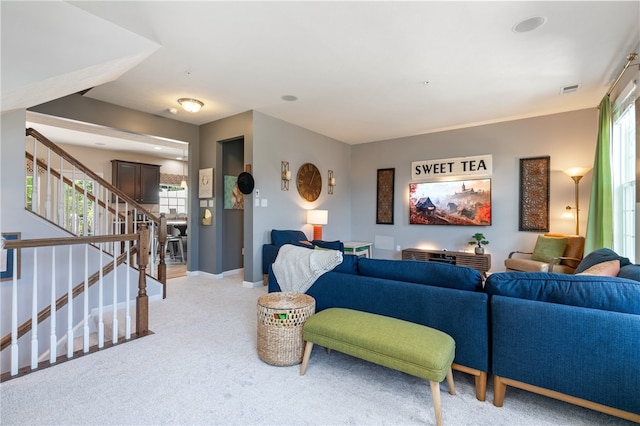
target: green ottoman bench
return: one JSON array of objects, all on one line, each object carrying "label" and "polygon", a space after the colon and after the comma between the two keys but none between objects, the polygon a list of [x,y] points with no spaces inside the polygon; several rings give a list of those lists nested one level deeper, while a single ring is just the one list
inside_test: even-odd
[{"label": "green ottoman bench", "polygon": [[452,337],[440,331],[421,325],[385,316],[341,308],[328,308],[308,318],[303,327],[303,337],[305,345],[300,375],[304,375],[314,343],[322,346],[329,350],[333,349],[346,354],[412,375],[429,380],[432,394],[437,425],[442,425],[442,416],[439,385],[446,377],[450,394],[455,395],[455,389],[451,367],[455,353],[455,343]]}]

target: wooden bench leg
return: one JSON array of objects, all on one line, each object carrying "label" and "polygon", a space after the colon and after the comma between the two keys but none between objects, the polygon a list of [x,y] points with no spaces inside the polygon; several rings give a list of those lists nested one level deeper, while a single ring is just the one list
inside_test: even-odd
[{"label": "wooden bench leg", "polygon": [[455,386],[453,378],[452,370],[451,367],[447,373],[446,378],[448,385],[449,389],[449,393],[452,395],[456,395]]},{"label": "wooden bench leg", "polygon": [[442,426],[442,416],[441,403],[439,383],[434,381],[430,381],[430,384],[433,402],[436,420],[436,426]]},{"label": "wooden bench leg", "polygon": [[310,342],[307,341],[305,345],[304,354],[303,353],[303,358],[300,370],[300,374],[301,376],[305,374],[308,361],[313,347],[314,343]]},{"label": "wooden bench leg", "polygon": [[498,376],[494,376],[494,406],[498,407],[502,407],[506,392],[506,388],[507,386]]}]

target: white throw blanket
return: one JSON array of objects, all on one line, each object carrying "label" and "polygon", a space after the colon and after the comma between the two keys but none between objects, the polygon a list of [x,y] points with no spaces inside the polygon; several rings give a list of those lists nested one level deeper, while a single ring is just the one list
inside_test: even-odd
[{"label": "white throw blanket", "polygon": [[316,250],[285,244],[280,248],[277,256],[272,266],[273,272],[279,284],[282,291],[305,293],[322,274],[331,270],[341,263],[343,259],[341,251],[335,250]]}]

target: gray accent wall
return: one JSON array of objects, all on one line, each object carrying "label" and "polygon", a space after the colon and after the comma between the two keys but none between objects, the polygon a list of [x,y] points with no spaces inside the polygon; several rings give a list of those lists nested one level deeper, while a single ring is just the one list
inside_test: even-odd
[{"label": "gray accent wall", "polygon": [[[261,207],[254,207],[253,252],[255,266],[252,278],[254,282],[262,279],[262,245],[270,242],[270,230],[276,229],[303,230],[310,239],[313,235],[312,227],[306,223],[306,210],[315,208],[329,210],[328,224],[323,227],[323,240],[351,240],[351,195],[350,171],[352,158],[352,147],[342,142],[258,112],[254,112],[254,176],[260,196]],[[313,162],[321,172],[323,185],[320,197],[314,202],[305,201],[297,192],[295,179],[299,167],[306,162]],[[288,191],[281,191],[281,161],[289,161],[292,176]],[[328,170],[333,170],[336,182],[333,195],[328,194],[327,180]],[[261,206],[265,199],[268,206]]]},{"label": "gray accent wall", "polygon": [[[401,254],[396,247],[459,250],[473,249],[467,243],[473,233],[482,232],[490,242],[485,251],[492,255],[492,271],[504,270],[503,261],[512,250],[532,250],[539,232],[519,232],[519,158],[551,156],[550,191],[550,232],[575,233],[575,221],[561,218],[565,205],[574,205],[574,181],[561,170],[579,166],[592,166],[597,134],[597,108],[582,110],[453,130],[352,146],[351,177],[351,238],[360,241],[392,241],[392,250],[374,246],[374,258],[400,258]],[[492,226],[446,226],[409,224],[409,185],[411,181],[410,168],[412,161],[492,154],[493,159],[492,192]],[[395,168],[395,225],[375,225],[376,189],[376,171],[380,168]],[[581,236],[585,232],[591,181],[591,171],[580,182],[580,224]]]}]

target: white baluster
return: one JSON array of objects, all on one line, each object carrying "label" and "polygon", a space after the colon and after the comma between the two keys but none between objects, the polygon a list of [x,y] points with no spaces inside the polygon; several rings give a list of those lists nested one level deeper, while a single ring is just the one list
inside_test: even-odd
[{"label": "white baluster", "polygon": [[53,245],[51,259],[52,264],[51,271],[51,299],[50,303],[51,307],[50,326],[50,358],[49,360],[52,365],[57,361],[57,337],[56,330],[57,322],[56,299],[56,259],[55,255],[56,249]]},{"label": "white baluster", "polygon": [[127,267],[126,272],[127,274],[126,279],[125,302],[126,300],[125,309],[125,338],[128,340],[131,336],[131,326],[130,303],[130,282],[131,266],[130,261],[131,257],[130,252],[130,242],[127,242],[126,250],[127,256]]},{"label": "white baluster", "polygon": [[104,346],[104,311],[103,307],[104,303],[104,284],[103,280],[104,276],[103,271],[103,247],[105,243],[100,243],[99,248],[100,248],[99,269],[99,289],[98,294],[99,299],[98,306],[98,347],[101,348]]},{"label": "white baluster", "polygon": [[37,141],[34,137],[33,154],[33,160],[32,183],[32,211],[40,215],[39,208],[39,191],[37,177],[37,169],[38,171],[37,162]]},{"label": "white baluster", "polygon": [[60,156],[60,161],[59,174],[60,172],[59,185],[58,183],[59,188],[57,196],[58,196],[58,219],[57,221],[58,225],[64,228],[65,219],[64,210],[64,203],[65,199],[64,194],[64,181],[63,176],[64,160],[62,156]]},{"label": "white baluster", "polygon": [[72,197],[72,208],[71,215],[72,221],[71,226],[71,230],[73,234],[78,235],[77,228],[77,215],[75,187],[75,180],[76,182],[75,176],[76,168],[74,164],[72,167],[71,191]]},{"label": "white baluster", "polygon": [[52,209],[51,202],[52,204],[51,195],[51,150],[47,148],[47,183],[46,204],[45,211],[47,220],[51,220]]},{"label": "white baluster", "polygon": [[67,317],[67,358],[73,358],[73,342],[74,338],[73,323],[73,298],[72,267],[72,260],[73,256],[72,249],[73,245],[69,245],[68,262],[68,290]]},{"label": "white baluster", "polygon": [[32,295],[32,307],[31,330],[31,368],[35,370],[38,368],[38,323],[37,319],[38,315],[38,287],[37,283],[38,275],[38,267],[37,258],[38,248],[33,248],[33,272]]},{"label": "white baluster", "polygon": [[83,182],[83,187],[84,185],[83,192],[83,230],[82,235],[87,236],[88,234],[88,207],[87,188],[87,184],[86,173]]},{"label": "white baluster", "polygon": [[[89,261],[88,260],[89,244],[85,244],[84,273],[83,309],[83,316],[84,320],[83,323],[84,327],[83,332],[83,352],[88,354],[89,350],[89,293],[89,285],[88,281],[89,277],[88,266]],[[86,220],[85,223],[86,226]]]},{"label": "white baluster", "polygon": [[12,329],[11,333],[12,337],[11,350],[11,375],[14,376],[18,374],[19,359],[18,357],[19,353],[18,340],[18,297],[17,274],[18,268],[17,257],[17,253],[16,249],[13,249],[12,258],[13,256],[13,267],[12,296],[12,312],[11,319]]},{"label": "white baluster", "polygon": [[[118,291],[117,268],[117,264],[118,250],[114,247],[113,260],[113,309],[112,316],[113,320],[112,327],[112,343],[117,345],[118,337],[118,320],[117,315]],[[120,243],[114,242],[115,245]]]}]

